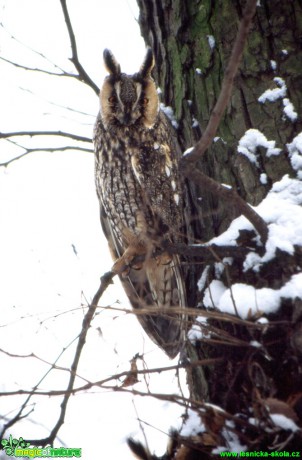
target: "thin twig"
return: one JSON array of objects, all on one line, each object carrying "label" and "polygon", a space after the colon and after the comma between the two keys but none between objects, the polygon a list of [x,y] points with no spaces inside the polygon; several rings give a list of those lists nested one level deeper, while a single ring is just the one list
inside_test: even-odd
[{"label": "thin twig", "polygon": [[32,153],[41,152],[48,152],[52,153],[54,152],[74,150],[75,151],[80,151],[89,153],[93,153],[93,150],[91,149],[86,148],[77,146],[67,146],[51,148],[50,147],[40,148],[27,148],[23,146],[16,144],[19,147],[25,150],[23,153],[5,162],[1,163],[0,162],[0,167],[6,167],[12,163]]},{"label": "thin twig", "polygon": [[24,69],[22,70],[37,72],[52,76],[66,77],[70,77],[78,79],[77,75],[69,73],[64,71],[61,73],[54,72],[50,71],[44,69],[31,67],[20,64],[17,63],[1,56],[0,55],[0,60],[1,60],[17,68]]},{"label": "thin twig", "polygon": [[[4,32],[8,34],[11,40],[13,40],[19,44],[26,49],[35,54],[41,58],[49,64],[51,64],[54,68],[59,70],[59,71],[65,73],[64,69],[50,59],[43,53],[31,47],[20,40],[4,27],[2,23],[0,23],[0,27],[2,28]],[[12,64],[14,64],[13,61]]]},{"label": "thin twig", "polygon": [[49,131],[46,130],[42,131],[26,131],[4,132],[0,132],[0,139],[5,139],[13,137],[22,137],[26,136],[30,137],[49,136],[55,136],[69,138],[73,140],[79,141],[81,142],[92,143],[92,139],[87,137],[78,135],[73,133],[70,133],[62,131]]},{"label": "thin twig", "polygon": [[[89,390],[94,387],[98,387],[103,388],[104,384],[105,384],[113,380],[119,380],[124,377],[131,375],[131,371],[127,370],[106,378],[99,381],[91,382],[75,388],[73,386],[74,380],[72,383],[72,387],[69,388],[70,385],[68,385],[67,389],[44,391],[45,390],[39,390],[35,391],[35,396],[51,396],[51,397],[64,395],[64,401],[66,396],[68,401],[69,395]],[[148,369],[138,370],[134,372],[138,375],[143,375],[147,374],[168,372],[174,370],[192,367],[205,366],[210,366],[215,364],[221,362],[223,358],[212,358],[189,362],[185,362],[174,365],[163,367]],[[0,392],[0,396],[11,396],[18,395],[31,394],[33,390],[14,390],[16,391]],[[152,396],[152,392],[148,394]]]},{"label": "thin twig", "polygon": [[23,394],[29,394],[25,400],[22,404],[15,416],[6,423],[3,426],[0,433],[0,439],[3,438],[6,431],[22,419],[27,417],[32,411],[32,409],[28,414],[23,414],[24,411],[32,397],[36,394],[36,391],[39,386],[45,379],[54,368],[56,368],[56,364],[69,346],[73,343],[75,339],[73,339],[68,346],[63,349],[57,357],[55,361],[53,362],[45,373],[34,386],[30,392]]}]

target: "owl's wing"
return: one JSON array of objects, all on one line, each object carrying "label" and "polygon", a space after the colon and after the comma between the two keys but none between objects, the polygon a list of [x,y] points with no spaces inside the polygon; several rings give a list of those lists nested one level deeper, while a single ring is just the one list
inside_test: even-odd
[{"label": "owl's wing", "polygon": [[[129,274],[126,278],[120,277],[121,282],[126,293],[133,307],[137,312],[137,317],[143,328],[148,335],[170,358],[174,358],[180,350],[184,339],[183,335],[185,330],[184,323],[185,319],[184,314],[179,312],[180,306],[185,306],[186,302],[185,293],[182,274],[178,256],[174,256],[171,262],[166,265],[158,265],[155,259],[149,259],[140,270],[131,270]],[[112,222],[107,216],[103,208],[101,206],[101,222],[104,233],[107,239],[112,256],[115,260],[123,255],[123,250],[112,226]],[[178,309],[178,313],[170,313],[174,306]],[[140,314],[143,309],[150,311],[150,314]],[[155,311],[152,315],[152,307]]]}]

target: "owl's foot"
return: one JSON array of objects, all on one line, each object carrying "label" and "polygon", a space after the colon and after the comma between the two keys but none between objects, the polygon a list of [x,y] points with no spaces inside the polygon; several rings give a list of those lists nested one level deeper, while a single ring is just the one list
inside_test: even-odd
[{"label": "owl's foot", "polygon": [[126,259],[122,256],[115,262],[112,268],[112,272],[116,274],[120,275],[124,278],[126,278],[129,274],[131,268],[129,264]]},{"label": "owl's foot", "polygon": [[130,269],[139,270],[143,267],[145,256],[145,248],[140,248],[129,246],[121,257],[117,259],[112,268],[113,272],[122,276],[123,278],[129,276]]}]

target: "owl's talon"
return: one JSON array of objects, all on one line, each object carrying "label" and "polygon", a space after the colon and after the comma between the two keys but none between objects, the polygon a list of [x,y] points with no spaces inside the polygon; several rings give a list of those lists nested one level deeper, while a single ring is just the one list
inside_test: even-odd
[{"label": "owl's talon", "polygon": [[121,257],[115,262],[112,268],[112,272],[118,275],[121,275],[128,270],[130,271],[130,267],[129,269],[128,264],[125,263],[125,260]]},{"label": "owl's talon", "polygon": [[136,262],[132,264],[130,264],[130,265],[132,269],[137,270],[141,270],[143,266],[143,263],[141,262]]},{"label": "owl's talon", "polygon": [[120,260],[118,260],[117,263],[114,264],[112,268],[112,272],[116,274],[121,276],[122,278],[126,278],[129,276],[130,270],[131,269],[129,266],[125,266],[125,264],[124,263],[120,264]]},{"label": "owl's talon", "polygon": [[130,272],[130,267],[128,266],[121,274],[120,276],[124,279],[128,277]]},{"label": "owl's talon", "polygon": [[143,267],[143,262],[134,262],[132,265],[132,261],[135,259],[135,255],[131,254],[127,254],[126,251],[123,256],[118,259],[113,266],[112,271],[117,274],[121,275],[123,278],[128,277],[131,269],[137,270],[139,270]]}]

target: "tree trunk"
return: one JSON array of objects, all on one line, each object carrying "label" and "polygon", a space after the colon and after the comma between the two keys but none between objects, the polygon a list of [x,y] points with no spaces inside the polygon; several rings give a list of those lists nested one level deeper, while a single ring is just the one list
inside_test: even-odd
[{"label": "tree trunk", "polygon": [[[258,205],[267,194],[273,184],[287,174],[294,175],[286,145],[301,131],[302,121],[284,110],[289,98],[298,114],[302,111],[302,51],[301,47],[302,27],[302,1],[261,0],[255,15],[235,84],[230,103],[221,121],[215,140],[198,165],[202,171],[219,182],[231,185],[252,206]],[[235,423],[241,442],[254,450],[276,445],[275,435],[281,445],[290,434],[284,430],[277,434],[267,429],[268,414],[274,404],[283,405],[279,411],[294,413],[292,417],[301,422],[302,390],[301,357],[301,332],[302,310],[301,299],[283,301],[280,310],[268,318],[275,323],[265,331],[248,322],[239,324],[213,319],[208,321],[212,330],[210,337],[187,346],[189,358],[222,358],[221,363],[205,368],[195,368],[187,374],[192,399],[196,401],[208,401],[219,405],[230,414],[241,414],[243,424]],[[183,151],[195,144],[204,131],[220,91],[223,76],[238,28],[245,2],[238,0],[188,0],[184,2],[168,0],[138,0],[141,30],[146,43],[153,48],[157,65],[154,77],[162,91],[163,104],[172,107],[178,124],[177,135]],[[243,270],[242,261],[235,261],[219,278],[227,284],[246,283],[256,288],[268,287],[277,289],[302,267],[302,248],[297,246],[293,254],[278,250],[274,259],[264,265],[258,273],[251,270]],[[219,197],[212,195],[200,187],[190,184],[198,222],[191,225],[195,241],[204,242],[226,230],[238,213]],[[258,129],[269,141],[276,140],[275,147],[281,149],[280,154],[272,154],[265,143],[257,148],[253,162],[246,156],[237,152],[238,142],[249,129]],[[195,284],[205,267],[200,260],[191,270],[188,284],[190,292],[195,285],[191,303],[194,307],[202,300],[203,290],[198,292]],[[296,432],[286,445],[287,450],[302,445],[302,440]],[[207,422],[206,427],[214,438],[219,436],[221,425]],[[262,102],[257,99],[268,89],[274,90],[274,101],[263,97]],[[251,245],[252,234],[241,234],[241,245]],[[254,417],[260,423],[252,427],[243,425],[249,417]],[[262,352],[248,345],[253,339],[262,343]],[[208,283],[216,276],[214,266],[208,268]]]}]

